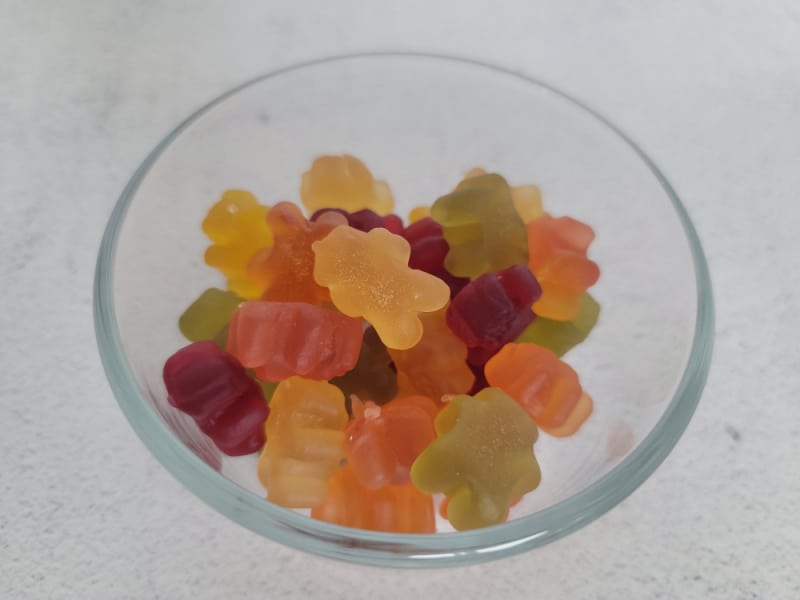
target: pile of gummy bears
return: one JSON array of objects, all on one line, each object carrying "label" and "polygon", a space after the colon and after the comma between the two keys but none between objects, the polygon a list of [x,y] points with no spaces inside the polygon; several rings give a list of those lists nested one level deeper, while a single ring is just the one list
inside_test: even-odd
[{"label": "pile of gummy bears", "polygon": [[505,521],[512,505],[539,485],[541,473],[533,450],[539,430],[560,438],[575,433],[592,412],[592,399],[583,390],[576,372],[559,357],[585,339],[598,317],[600,307],[585,291],[599,279],[599,267],[586,256],[594,234],[590,227],[570,217],[555,218],[543,211],[540,191],[533,185],[511,187],[502,176],[473,168],[453,191],[410,213],[407,227],[393,211],[394,200],[388,184],[375,178],[359,159],[348,155],[318,157],[302,178],[300,194],[310,219],[293,203],[280,202],[268,209],[246,191],[229,190],[210,210],[201,227],[211,241],[204,260],[226,276],[228,290],[208,289],[180,317],[179,328],[192,343],[168,358],[163,373],[170,404],[191,416],[222,452],[234,456],[259,452],[257,471],[270,501],[285,507],[311,509],[312,517],[350,527],[404,533],[435,532],[434,495],[444,494],[439,510],[458,531],[487,526]]}]

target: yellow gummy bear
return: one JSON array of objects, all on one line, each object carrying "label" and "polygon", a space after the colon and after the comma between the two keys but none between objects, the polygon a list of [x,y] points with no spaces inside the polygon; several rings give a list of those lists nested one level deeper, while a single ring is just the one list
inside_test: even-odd
[{"label": "yellow gummy bear", "polygon": [[532,448],[538,436],[537,428],[524,409],[512,398],[497,388],[486,388],[474,396],[456,395],[436,418],[435,427],[438,437],[418,457],[413,464],[410,473],[412,481],[421,492],[432,494],[442,492],[448,496],[447,517],[456,530],[472,529],[496,524],[503,521],[511,503],[538,486],[542,476]]},{"label": "yellow gummy bear", "polygon": [[205,263],[218,269],[227,277],[227,286],[233,292],[246,299],[260,298],[261,286],[248,277],[247,268],[248,261],[257,250],[272,246],[273,236],[266,222],[267,207],[259,204],[256,198],[249,192],[242,190],[226,190],[217,203],[213,205],[202,224],[203,231],[213,243],[205,252]]},{"label": "yellow gummy bear", "polygon": [[[523,222],[527,224],[540,216],[544,213],[541,193],[538,187],[534,185],[524,185],[520,186],[511,186],[511,193],[512,201],[517,212]],[[469,179],[487,174],[486,170],[480,167],[474,167],[465,173],[463,179]]]},{"label": "yellow gummy bear", "polygon": [[423,328],[418,312],[434,312],[446,305],[450,296],[449,287],[438,278],[422,271],[408,268],[411,247],[405,239],[382,228],[376,228],[367,233],[348,227],[336,228],[323,239],[312,244],[315,255],[314,278],[318,284],[329,288],[332,302],[340,312],[352,317],[363,317],[371,323],[387,348],[406,349],[415,345],[422,338]]},{"label": "yellow gummy bear", "polygon": [[353,212],[364,209],[370,209],[381,215],[392,213],[394,201],[389,185],[384,181],[375,179],[364,163],[354,156],[345,154],[340,156],[322,156],[315,159],[309,171],[303,173],[300,192],[302,203],[311,214],[322,208],[339,208],[349,212]]},{"label": "yellow gummy bear", "polygon": [[418,206],[410,210],[408,217],[409,223],[413,223],[417,221],[430,216],[430,206]]},{"label": "yellow gummy bear", "polygon": [[344,396],[340,389],[326,382],[293,377],[279,383],[270,400],[270,413],[265,426],[267,441],[258,461],[257,470],[259,479],[267,491],[267,499],[282,506],[296,508],[312,508],[325,499],[328,479],[343,458],[344,429],[348,420]]}]

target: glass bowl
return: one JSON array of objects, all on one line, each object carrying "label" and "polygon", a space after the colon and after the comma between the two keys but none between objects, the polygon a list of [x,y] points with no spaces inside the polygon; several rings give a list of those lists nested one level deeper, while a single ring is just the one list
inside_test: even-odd
[{"label": "glass bowl", "polygon": [[[696,406],[707,375],[712,345],[713,307],[707,267],[697,235],[681,203],[661,173],[630,140],[590,109],[541,83],[498,68],[451,58],[411,54],[366,54],[321,60],[277,71],[233,89],[188,117],[151,152],[124,189],[105,230],[96,270],[94,308],[99,351],[112,388],[131,425],[157,459],[198,497],[243,526],[284,544],[337,559],[386,566],[451,566],[498,558],[540,546],[585,525],[612,508],[641,484],[665,458],[684,430]],[[208,286],[224,287],[222,276],[202,263],[206,241],[199,226],[207,210],[225,188],[247,188],[268,205],[284,199],[298,202],[300,176],[318,154],[354,153],[393,188],[400,216],[450,190],[470,167],[480,166],[503,174],[512,185],[535,183],[541,188],[546,211],[575,217],[593,226],[597,235],[589,253],[603,273],[592,293],[602,306],[599,322],[587,340],[565,356],[596,403],[594,414],[574,437],[559,439],[542,434],[535,448],[543,473],[542,485],[512,509],[507,524],[465,532],[444,531],[429,535],[393,534],[351,529],[326,523],[267,502],[255,474],[256,457],[223,457],[187,417],[169,406],[160,373],[165,359],[185,343],[176,327],[179,314]]]}]

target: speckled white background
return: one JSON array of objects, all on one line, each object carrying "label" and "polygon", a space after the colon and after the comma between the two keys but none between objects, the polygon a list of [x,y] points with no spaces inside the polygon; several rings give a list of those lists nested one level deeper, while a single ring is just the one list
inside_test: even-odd
[{"label": "speckled white background", "polygon": [[[487,598],[615,598],[800,599],[800,309],[798,301],[800,242],[800,8],[795,1],[551,2],[359,2],[354,0],[274,2],[55,2],[0,0],[0,366],[0,598]],[[91,287],[96,249],[114,200],[141,159],[180,118],[232,85],[279,66],[345,51],[388,48],[427,50],[482,59],[541,78],[595,107],[638,141],[673,182],[696,223],[711,265],[718,310],[715,357],[706,392],[684,437],[662,467],[631,497],[599,521],[550,546],[514,558],[465,569],[412,572],[350,566],[288,550],[256,536],[206,507],[167,474],[137,439],[114,402],[97,357],[91,318]]]}]

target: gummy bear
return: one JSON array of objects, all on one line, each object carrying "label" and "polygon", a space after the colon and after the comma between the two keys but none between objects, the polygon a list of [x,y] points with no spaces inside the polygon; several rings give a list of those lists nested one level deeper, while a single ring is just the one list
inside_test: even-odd
[{"label": "gummy bear", "polygon": [[443,395],[464,393],[471,389],[475,377],[466,363],[467,355],[467,347],[450,329],[445,321],[446,309],[441,309],[435,312],[422,314],[423,334],[419,342],[408,350],[388,350],[398,372],[408,378],[409,388],[438,402]]},{"label": "gummy bear", "polygon": [[289,303],[262,301],[248,301],[241,304],[232,315],[228,331],[227,348],[246,368],[252,368],[260,379],[270,381],[280,381],[295,374],[311,379],[326,380],[345,373],[354,367],[358,358],[362,341],[362,326],[360,320],[350,318],[333,310],[304,303]]},{"label": "gummy bear", "polygon": [[311,509],[311,517],[344,526],[369,530],[399,533],[414,533],[418,534],[435,532],[435,516],[432,496],[422,493],[411,484],[386,486],[375,490],[363,487],[350,466],[346,466],[335,471],[328,482],[325,501]]},{"label": "gummy bear", "polygon": [[392,365],[392,360],[386,348],[378,336],[374,328],[370,326],[364,331],[360,354],[357,362],[354,368],[341,376],[331,379],[330,383],[342,390],[347,401],[348,413],[350,412],[350,396],[354,394],[363,400],[369,400],[379,405],[383,404],[394,398],[397,392],[397,375]]},{"label": "gummy bear", "polygon": [[412,209],[409,213],[408,218],[409,223],[413,223],[427,217],[430,217],[430,206],[417,206]]},{"label": "gummy bear", "polygon": [[186,310],[179,318],[179,329],[189,341],[213,340],[225,327],[229,322],[231,314],[243,299],[232,292],[220,290],[215,288],[209,288],[202,293]]},{"label": "gummy bear", "polygon": [[354,419],[346,427],[344,449],[347,460],[362,485],[372,490],[388,485],[397,485],[409,482],[409,470],[413,462],[435,437],[433,421],[437,413],[437,407],[431,399],[421,396],[411,396],[393,400],[381,407],[369,401],[361,407],[354,406]]},{"label": "gummy bear", "polygon": [[344,404],[344,396],[340,390],[327,382],[313,381],[297,377],[292,377],[280,382],[270,403],[271,413],[266,423],[267,443],[258,461],[257,470],[259,479],[267,491],[267,499],[284,507],[301,508],[310,508],[325,500],[327,480],[338,466],[343,457],[344,428],[348,419]]},{"label": "gummy bear", "polygon": [[[511,193],[512,201],[517,212],[524,223],[528,223],[544,214],[541,193],[538,187],[534,185],[524,185],[522,186],[511,186]],[[476,167],[471,169],[464,175],[464,179],[469,179],[487,174],[486,170],[480,167]]]},{"label": "gummy bear", "polygon": [[588,293],[582,295],[579,301],[580,305],[579,311],[576,317],[569,321],[557,321],[538,316],[517,339],[518,343],[528,342],[543,346],[551,350],[560,357],[572,348],[584,341],[591,331],[598,320],[600,309],[599,304]]},{"label": "gummy bear", "polygon": [[503,271],[485,274],[470,282],[451,302],[446,315],[447,322],[452,331],[469,347],[468,359],[471,364],[481,365],[505,344],[517,338],[534,319],[530,306],[540,295],[541,291],[535,277],[525,265],[515,265]]},{"label": "gummy bear", "polygon": [[450,248],[444,263],[445,268],[455,276],[473,278],[485,273],[502,270],[517,264],[528,264],[528,246],[525,225],[516,211],[511,196],[511,191],[505,179],[494,173],[466,179],[460,182],[454,191],[436,200],[431,209],[431,217],[442,226],[444,237]]},{"label": "gummy bear", "polygon": [[323,238],[334,228],[347,222],[343,216],[334,212],[327,213],[315,221],[307,221],[298,208],[289,202],[280,202],[267,212],[266,220],[274,235],[274,247],[260,250],[254,254],[247,267],[251,279],[259,284],[263,291],[261,299],[283,302],[306,302],[312,304],[319,304],[329,299],[328,290],[316,284],[313,278],[314,255],[311,247],[312,243]]},{"label": "gummy bear", "polygon": [[458,395],[440,412],[435,421],[437,439],[424,450],[412,465],[410,478],[420,491],[431,494],[442,492],[448,496],[447,517],[456,530],[472,529],[500,523],[505,517],[511,502],[537,487],[540,481],[540,470],[533,451],[533,445],[538,436],[537,427],[516,401],[497,388],[487,388],[474,396]]},{"label": "gummy bear", "polygon": [[321,285],[328,287],[333,304],[343,313],[351,317],[362,316],[372,324],[387,348],[406,349],[417,343],[422,335],[422,325],[417,313],[434,311],[444,306],[450,297],[449,289],[444,282],[422,271],[409,269],[410,246],[406,240],[381,228],[365,233],[349,227],[337,227],[324,239],[312,245],[315,253],[314,278]]},{"label": "gummy bear", "polygon": [[575,408],[583,392],[577,373],[547,348],[527,343],[520,344],[510,343],[505,346],[485,364],[485,375],[490,385],[500,388],[518,402],[541,429],[554,429],[563,425]]},{"label": "gummy bear", "polygon": [[422,270],[439,278],[450,286],[451,296],[455,296],[470,280],[467,278],[455,277],[445,269],[444,262],[449,251],[449,247],[443,236],[441,225],[429,217],[421,219],[410,225],[403,231],[402,235],[409,243],[411,247],[411,255],[409,259],[409,266],[414,269]]},{"label": "gummy bear", "polygon": [[247,270],[247,264],[253,254],[258,250],[272,246],[272,234],[265,220],[267,207],[260,205],[251,193],[241,190],[227,190],[209,212],[202,224],[202,229],[213,244],[206,251],[205,260],[207,264],[220,270],[227,278],[228,289],[244,298],[258,298],[261,293],[261,285],[251,280]]},{"label": "gummy bear", "polygon": [[356,157],[347,154],[339,156],[322,156],[315,159],[309,171],[303,173],[300,192],[302,202],[310,213],[323,208],[340,208],[350,212],[366,208],[374,211],[379,214],[387,214],[393,211],[394,201],[390,188],[385,181],[374,179],[368,168]]},{"label": "gummy bear", "polygon": [[580,299],[588,287],[594,285],[599,277],[599,266],[587,258],[587,249],[594,237],[594,232],[589,226],[569,217],[554,218],[549,215],[543,215],[527,225],[530,260],[528,264],[542,286],[542,294],[533,307],[534,312],[540,316],[554,320],[567,321],[575,318],[580,310]]},{"label": "gummy bear", "polygon": [[395,234],[402,234],[403,230],[403,224],[401,218],[394,214],[390,214],[382,216],[369,209],[365,209],[351,213],[341,209],[335,208],[326,208],[315,211],[309,220],[316,221],[324,214],[331,212],[339,213],[347,219],[347,223],[352,227],[361,231],[367,232],[373,229],[380,227],[384,228]]},{"label": "gummy bear", "polygon": [[263,425],[270,412],[259,387],[248,375],[234,357],[224,352],[212,341],[200,341],[180,349],[165,362],[163,376],[170,404],[193,418],[199,427],[217,446],[223,453],[233,456],[248,454],[259,450],[265,441]]},{"label": "gummy bear", "polygon": [[541,430],[554,437],[567,437],[576,433],[593,412],[593,399],[585,392],[583,392],[575,406],[563,422],[562,424],[554,428],[550,428],[540,427]]}]

